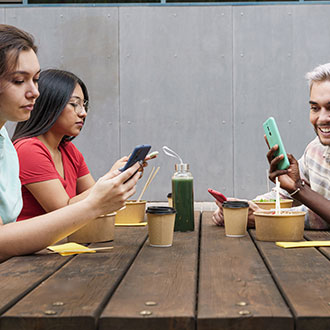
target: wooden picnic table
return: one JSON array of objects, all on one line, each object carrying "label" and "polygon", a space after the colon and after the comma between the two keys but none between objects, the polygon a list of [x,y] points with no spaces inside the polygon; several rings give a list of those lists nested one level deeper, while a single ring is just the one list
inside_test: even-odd
[{"label": "wooden picnic table", "polygon": [[[173,246],[169,248],[152,248],[148,244],[146,227],[116,227],[114,242],[92,244],[93,247],[113,246],[112,250],[64,257],[59,255],[42,253],[33,255],[12,258],[0,265],[0,330],[31,329],[126,329],[143,330],[182,329],[279,330],[330,330],[330,248],[306,248],[284,249],[271,242],[260,242],[255,239],[255,230],[250,230],[248,235],[242,238],[226,238],[223,228],[215,226],[211,220],[212,212],[195,212],[195,232],[175,233]],[[330,240],[330,232],[305,231],[306,240]]]}]

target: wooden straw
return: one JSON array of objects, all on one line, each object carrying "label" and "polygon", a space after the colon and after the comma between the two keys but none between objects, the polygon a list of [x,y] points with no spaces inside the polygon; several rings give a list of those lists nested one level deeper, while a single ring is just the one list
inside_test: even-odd
[{"label": "wooden straw", "polygon": [[147,188],[158,172],[160,168],[159,166],[155,171],[155,167],[153,167],[153,168],[148,178],[148,179],[145,184],[142,191],[137,200],[138,203],[141,200],[142,196]]},{"label": "wooden straw", "polygon": [[150,181],[150,180],[155,169],[155,167],[153,167],[145,184],[137,200],[138,203],[142,197],[143,194],[146,189],[147,186],[149,181]]},{"label": "wooden straw", "polygon": [[100,247],[94,248],[88,247],[89,250],[83,249],[78,249],[80,248],[74,249],[70,249],[62,251],[54,251],[48,250],[48,254],[61,253],[66,253],[83,252],[89,252],[91,250],[98,251],[105,250],[109,250],[114,248],[112,247]]}]

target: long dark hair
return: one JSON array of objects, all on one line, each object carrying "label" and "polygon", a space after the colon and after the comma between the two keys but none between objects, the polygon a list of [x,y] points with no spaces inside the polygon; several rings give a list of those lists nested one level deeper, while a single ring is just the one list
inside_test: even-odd
[{"label": "long dark hair", "polygon": [[[12,139],[12,141],[28,137],[34,137],[46,133],[54,124],[69,101],[76,86],[79,84],[83,92],[84,100],[89,100],[87,88],[83,82],[75,75],[73,73],[61,70],[50,69],[41,72],[39,81],[38,83],[40,95],[37,99],[30,117],[27,121],[17,123]],[[72,140],[75,137],[64,136],[61,143]]]},{"label": "long dark hair", "polygon": [[21,51],[26,51],[32,49],[37,54],[37,47],[34,42],[34,39],[32,35],[11,25],[0,24],[0,82],[7,78],[10,73],[16,68],[17,62]]}]

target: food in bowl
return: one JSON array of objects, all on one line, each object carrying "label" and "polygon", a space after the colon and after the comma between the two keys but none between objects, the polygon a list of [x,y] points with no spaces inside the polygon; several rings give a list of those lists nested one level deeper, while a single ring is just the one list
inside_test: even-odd
[{"label": "food in bowl", "polygon": [[[258,207],[269,210],[271,209],[275,209],[276,205],[276,200],[274,199],[262,199],[258,200],[253,200],[251,201],[258,205]],[[291,199],[280,199],[280,207],[283,208],[291,208],[292,206],[293,200]]]}]

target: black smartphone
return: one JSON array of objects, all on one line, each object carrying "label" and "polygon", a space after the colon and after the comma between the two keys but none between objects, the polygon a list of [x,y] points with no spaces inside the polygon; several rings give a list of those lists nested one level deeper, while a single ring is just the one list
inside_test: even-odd
[{"label": "black smartphone", "polygon": [[135,147],[128,160],[124,167],[120,168],[119,170],[123,172],[132,166],[137,162],[139,161],[143,161],[147,155],[150,149],[151,149],[151,145],[139,145]]}]

